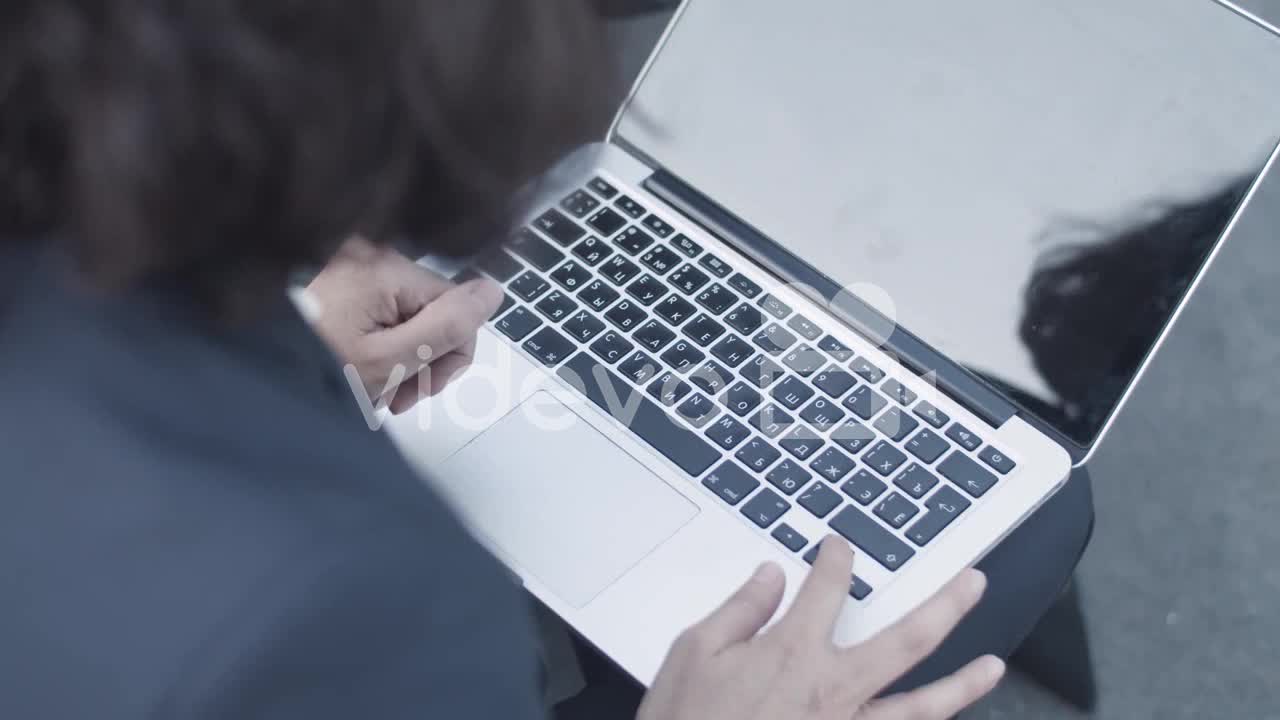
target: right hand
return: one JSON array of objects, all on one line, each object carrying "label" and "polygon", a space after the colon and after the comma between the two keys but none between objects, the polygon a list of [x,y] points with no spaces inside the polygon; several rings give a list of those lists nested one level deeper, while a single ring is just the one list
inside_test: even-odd
[{"label": "right hand", "polygon": [[757,635],[778,609],[783,596],[785,577],[777,565],[766,564],[718,610],[678,638],[640,708],[639,720],[946,720],[992,690],[1005,671],[1003,662],[991,656],[979,658],[949,677],[913,691],[876,699],[886,687],[929,655],[975,605],[985,589],[985,576],[974,570],[964,572],[924,605],[866,642],[847,649],[837,648],[831,639],[851,583],[852,551],[841,538],[826,539],[811,571],[787,613],[767,631]]}]

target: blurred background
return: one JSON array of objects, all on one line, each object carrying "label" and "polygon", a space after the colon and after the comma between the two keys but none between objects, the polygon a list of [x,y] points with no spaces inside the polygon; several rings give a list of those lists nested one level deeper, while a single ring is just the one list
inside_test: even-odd
[{"label": "blurred background", "polygon": [[[1101,696],[1101,707],[1092,717],[1120,720],[1144,718],[1280,719],[1280,493],[1276,481],[1280,464],[1280,173],[1273,173],[1091,464],[1097,508],[1097,529],[1079,572]],[[967,718],[1086,718],[1015,674]],[[628,78],[637,74],[670,16],[660,0],[647,3],[653,10],[611,22],[612,40]],[[1245,0],[1239,4],[1274,23],[1280,23],[1280,0]],[[610,0],[615,7],[646,5],[642,0]]]}]

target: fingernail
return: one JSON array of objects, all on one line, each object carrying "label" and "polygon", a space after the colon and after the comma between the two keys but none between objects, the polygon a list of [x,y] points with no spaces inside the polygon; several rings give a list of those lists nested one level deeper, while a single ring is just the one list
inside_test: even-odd
[{"label": "fingernail", "polygon": [[1006,673],[1006,664],[1000,658],[993,656],[986,656],[982,658],[983,668],[983,673],[989,682],[997,682]]},{"label": "fingernail", "polygon": [[751,581],[757,583],[768,583],[775,582],[782,573],[781,569],[776,563],[768,562],[761,565],[752,576]]},{"label": "fingernail", "polygon": [[468,291],[474,295],[478,295],[485,298],[496,296],[501,289],[499,285],[493,281],[485,278],[478,278],[470,281],[466,284]]},{"label": "fingernail", "polygon": [[968,572],[970,576],[967,582],[970,590],[976,594],[980,594],[985,591],[987,584],[987,578],[984,573],[975,569]]}]

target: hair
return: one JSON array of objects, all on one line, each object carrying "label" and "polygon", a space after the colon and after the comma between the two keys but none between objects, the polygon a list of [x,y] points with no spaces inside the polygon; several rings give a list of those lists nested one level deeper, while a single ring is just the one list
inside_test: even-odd
[{"label": "hair", "polygon": [[520,207],[521,190],[571,148],[603,136],[614,78],[597,16],[585,0],[7,0],[0,4],[0,245],[55,245],[73,260],[81,274],[102,288],[127,287],[154,278],[173,279],[207,302],[221,304],[278,290],[298,267],[324,262],[346,238],[357,233],[379,243],[405,239],[424,252],[461,256],[503,239]]}]

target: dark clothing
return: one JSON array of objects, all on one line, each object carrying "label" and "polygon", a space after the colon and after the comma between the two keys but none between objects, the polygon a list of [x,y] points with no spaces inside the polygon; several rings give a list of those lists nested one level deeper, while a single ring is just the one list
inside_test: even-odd
[{"label": "dark clothing", "polygon": [[155,287],[120,297],[99,296],[76,286],[52,261],[0,257],[13,281],[0,296],[0,713],[5,720],[181,718],[497,718],[517,720],[542,716],[533,643],[524,596],[495,561],[473,542],[442,503],[420,483],[383,434],[369,431],[331,355],[284,299],[253,322],[229,328],[209,321],[174,292]]}]

